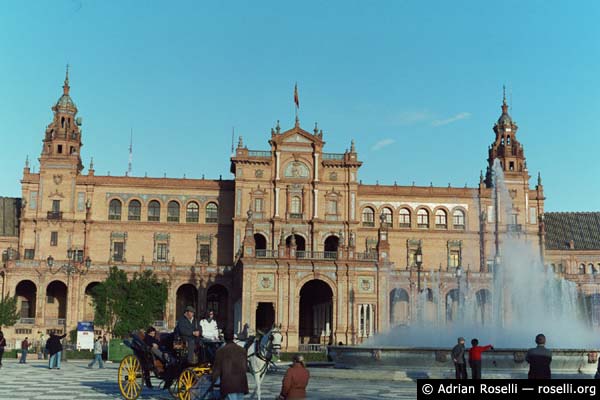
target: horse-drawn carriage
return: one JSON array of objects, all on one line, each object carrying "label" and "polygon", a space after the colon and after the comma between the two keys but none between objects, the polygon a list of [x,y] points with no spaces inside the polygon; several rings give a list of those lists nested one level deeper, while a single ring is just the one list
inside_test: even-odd
[{"label": "horse-drawn carriage", "polygon": [[[140,395],[144,385],[148,386],[151,375],[162,381],[160,387],[168,390],[175,399],[186,400],[196,400],[218,398],[218,388],[213,384],[211,376],[212,370],[211,361],[201,345],[194,349],[187,349],[186,342],[173,337],[173,334],[166,335],[165,339],[161,340],[161,344],[165,350],[167,360],[154,355],[150,346],[146,345],[141,334],[131,334],[131,340],[125,340],[124,344],[132,349],[133,354],[125,356],[120,363],[118,371],[118,381],[121,394],[127,400],[136,400]],[[187,360],[187,351],[195,351],[197,362],[190,364]]]}]

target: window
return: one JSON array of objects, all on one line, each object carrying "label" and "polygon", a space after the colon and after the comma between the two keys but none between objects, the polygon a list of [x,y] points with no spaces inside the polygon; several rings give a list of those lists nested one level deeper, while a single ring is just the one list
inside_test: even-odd
[{"label": "window", "polygon": [[83,258],[84,252],[83,250],[75,250],[74,253],[74,258],[76,262],[83,262],[84,256]]},{"label": "window", "polygon": [[114,242],[113,245],[113,255],[112,260],[118,262],[122,262],[124,259],[124,242]]},{"label": "window", "polygon": [[54,231],[56,232],[51,232],[50,245],[51,246],[57,246],[58,244],[58,232]]},{"label": "window", "polygon": [[328,214],[337,215],[338,213],[338,201],[336,200],[328,200]]},{"label": "window", "polygon": [[411,219],[410,212],[407,208],[402,208],[400,211],[399,216],[400,220],[399,221],[400,227],[405,228],[410,228],[411,224]]},{"label": "window", "polygon": [[359,326],[359,337],[370,337],[375,333],[374,329],[375,317],[374,304],[358,304]]},{"label": "window", "polygon": [[111,220],[121,220],[121,210],[122,206],[121,201],[117,199],[114,199],[110,201],[109,206],[109,212],[108,219]]},{"label": "window", "polygon": [[199,253],[200,251],[200,262],[207,263],[205,262],[209,262],[210,256],[210,245],[208,244],[202,244],[201,243]]},{"label": "window", "polygon": [[369,207],[365,207],[363,210],[362,215],[362,225],[365,226],[369,227],[373,227],[375,226],[374,221],[374,211],[373,209]]},{"label": "window", "polygon": [[465,227],[465,215],[463,211],[461,210],[454,210],[453,213],[453,224],[455,229],[464,229]]},{"label": "window", "polygon": [[259,213],[263,211],[263,198],[255,198],[254,201],[254,211]]},{"label": "window", "polygon": [[429,226],[429,215],[427,210],[423,209],[419,209],[417,212],[417,224],[419,228],[428,228]]},{"label": "window", "polygon": [[206,211],[205,222],[208,223],[217,223],[218,221],[218,206],[214,203],[208,203],[205,210]]},{"label": "window", "polygon": [[384,216],[387,226],[392,226],[393,222],[392,210],[386,207],[382,209],[382,213]]},{"label": "window", "polygon": [[532,224],[536,224],[537,222],[537,209],[534,207],[530,207],[530,223]]},{"label": "window", "polygon": [[437,209],[435,213],[435,222],[436,228],[447,228],[447,215],[445,211],[440,209]]},{"label": "window", "polygon": [[167,213],[167,221],[170,222],[179,222],[180,216],[180,206],[178,202],[174,201],[170,201],[168,204]]},{"label": "window", "polygon": [[186,222],[191,223],[197,223],[199,220],[199,207],[197,203],[195,202],[191,202],[187,204],[186,213]]},{"label": "window", "polygon": [[291,199],[291,213],[290,218],[302,218],[302,201],[300,197],[298,196],[293,196]]},{"label": "window", "polygon": [[449,267],[458,267],[460,264],[460,250],[450,250],[449,255]]},{"label": "window", "polygon": [[62,147],[62,145],[58,145],[57,148],[57,152],[58,154],[62,154],[63,145]]},{"label": "window", "polygon": [[160,221],[160,209],[161,207],[159,202],[155,200],[151,200],[148,206],[148,221]]},{"label": "window", "polygon": [[511,219],[510,217],[511,223],[511,224],[516,225],[517,225],[518,221],[518,214],[514,213],[510,215]]},{"label": "window", "polygon": [[34,259],[35,253],[35,249],[25,249],[24,252],[24,258],[28,260],[30,260]]},{"label": "window", "polygon": [[60,200],[53,200],[52,203],[52,212],[56,213],[60,212]]},{"label": "window", "polygon": [[583,263],[579,265],[579,274],[585,274],[585,263],[584,265]]},{"label": "window", "polygon": [[129,202],[128,211],[128,220],[133,221],[140,221],[141,219],[141,203],[137,200],[132,200]]},{"label": "window", "polygon": [[168,260],[168,244],[166,243],[159,243],[157,244],[156,255],[156,261],[161,262],[167,262]]}]

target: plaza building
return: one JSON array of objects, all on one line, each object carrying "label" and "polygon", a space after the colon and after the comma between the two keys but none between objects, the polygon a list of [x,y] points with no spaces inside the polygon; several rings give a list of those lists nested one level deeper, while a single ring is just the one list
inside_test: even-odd
[{"label": "plaza building", "polygon": [[[185,306],[192,305],[201,313],[213,308],[220,326],[240,330],[244,323],[260,331],[280,323],[286,349],[292,350],[330,343],[358,344],[376,333],[415,320],[413,300],[424,292],[429,301],[443,301],[450,322],[460,295],[460,275],[468,282],[475,302],[485,316],[494,265],[498,262],[500,242],[508,235],[517,235],[538,251],[550,268],[579,284],[582,291],[592,298],[597,291],[596,271],[600,270],[600,217],[598,213],[545,213],[541,176],[532,187],[523,147],[517,138],[518,127],[509,114],[505,100],[493,129],[485,173],[480,174],[478,187],[448,187],[363,184],[358,176],[362,163],[354,141],[345,152],[326,152],[325,134],[316,125],[310,132],[302,128],[297,117],[291,129],[272,128],[264,150],[248,150],[241,138],[230,160],[232,179],[186,179],[96,175],[92,164],[85,171],[81,161],[82,131],[67,75],[61,96],[52,109],[54,117],[44,132],[38,172],[32,172],[27,162],[23,171],[21,198],[0,198],[0,250],[2,254],[2,295],[18,295],[20,320],[13,328],[5,329],[10,336],[24,336],[41,331],[63,332],[75,328],[78,321],[94,320],[90,291],[105,278],[112,265],[132,274],[150,269],[169,283],[167,307],[157,327],[171,330]],[[494,185],[494,162],[499,164],[510,201],[500,198]],[[439,290],[439,300],[430,295],[434,284]]]}]

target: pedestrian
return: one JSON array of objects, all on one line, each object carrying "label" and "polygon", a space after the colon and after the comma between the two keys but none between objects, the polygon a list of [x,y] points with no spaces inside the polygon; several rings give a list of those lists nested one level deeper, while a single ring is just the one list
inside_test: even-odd
[{"label": "pedestrian", "polygon": [[28,340],[28,337],[24,337],[26,338],[21,342],[21,357],[19,363],[21,364],[25,364],[26,362],[28,352],[30,344]]},{"label": "pedestrian", "polygon": [[38,356],[38,360],[42,358],[44,354],[44,350],[45,344],[46,342],[44,333],[41,331],[37,331],[38,337],[36,345],[36,351]]},{"label": "pedestrian", "polygon": [[466,349],[465,348],[465,339],[462,337],[458,337],[458,344],[454,346],[451,353],[455,368],[455,375],[456,379],[468,379],[466,367],[465,354]]},{"label": "pedestrian", "polygon": [[492,345],[483,346],[479,346],[479,341],[475,338],[471,340],[472,347],[469,350],[469,364],[471,368],[472,372],[472,379],[481,379],[482,352],[494,349]]},{"label": "pedestrian", "polygon": [[232,330],[227,329],[224,334],[224,338],[226,342],[225,346],[217,350],[214,364],[212,370],[212,381],[215,382],[220,378],[220,391],[222,399],[233,400],[239,400],[243,399],[244,395],[249,393],[247,377],[247,354],[244,348],[234,343],[234,335]]},{"label": "pedestrian", "polygon": [[103,367],[102,354],[102,337],[98,336],[96,341],[95,341],[93,350],[94,356],[94,358],[91,363],[88,364],[88,368],[92,368],[94,364],[98,361],[100,370],[101,369],[105,367]]},{"label": "pedestrian", "polygon": [[278,398],[279,400],[306,399],[306,388],[309,382],[310,374],[306,368],[304,363],[304,359],[302,355],[296,354],[293,358],[292,366],[287,370],[282,382],[282,386],[280,394]]},{"label": "pedestrian", "polygon": [[551,371],[550,366],[552,359],[552,352],[545,347],[546,339],[544,334],[540,333],[535,338],[535,340],[537,347],[529,349],[526,356],[526,360],[530,365],[528,375],[528,379],[551,379]]},{"label": "pedestrian", "polygon": [[61,357],[63,348],[62,345],[61,340],[66,337],[66,333],[60,336],[50,332],[50,336],[46,343],[46,347],[48,351],[49,355],[49,369],[54,369],[52,368],[60,369],[61,363]]},{"label": "pedestrian", "polygon": [[187,306],[185,309],[184,315],[178,319],[175,329],[175,333],[187,343],[187,360],[188,364],[193,365],[197,363],[196,352],[196,346],[201,336],[201,328],[198,320],[194,318],[195,308],[191,306]]},{"label": "pedestrian", "polygon": [[217,322],[214,318],[214,312],[211,310],[209,310],[206,317],[200,321],[200,325],[202,334],[202,341],[206,349],[208,357],[208,361],[212,363],[215,357],[217,346],[219,343],[219,332]]},{"label": "pedestrian", "polygon": [[4,335],[2,331],[0,331],[0,369],[2,366],[2,360],[6,345],[6,341],[4,337]]},{"label": "pedestrian", "polygon": [[104,334],[102,340],[102,359],[103,361],[107,361],[108,359],[108,338],[107,340],[106,334]]}]

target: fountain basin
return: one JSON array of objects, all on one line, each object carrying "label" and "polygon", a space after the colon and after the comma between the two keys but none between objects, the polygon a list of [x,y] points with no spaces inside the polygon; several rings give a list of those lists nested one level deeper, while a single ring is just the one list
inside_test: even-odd
[{"label": "fountain basin", "polygon": [[[444,376],[449,371],[453,373],[454,367],[451,357],[451,348],[411,347],[381,347],[329,346],[328,350],[336,368],[349,369],[363,369],[389,371],[411,371],[418,375],[431,376]],[[485,375],[494,375],[520,377],[526,376],[530,365],[524,360],[528,349],[516,348],[503,348],[483,353],[482,368]],[[594,374],[597,368],[599,349],[551,349],[553,354],[551,368],[553,374],[562,374],[566,375],[577,374]]]}]

